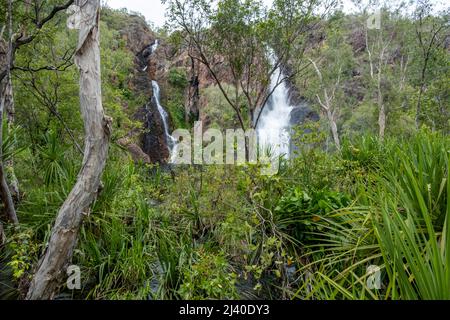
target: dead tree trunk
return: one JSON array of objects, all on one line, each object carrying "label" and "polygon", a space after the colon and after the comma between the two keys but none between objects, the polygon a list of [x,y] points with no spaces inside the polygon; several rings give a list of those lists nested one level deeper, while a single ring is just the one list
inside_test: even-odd
[{"label": "dead tree trunk", "polygon": [[341,146],[340,141],[338,130],[334,114],[328,108],[326,111],[328,120],[329,120],[330,125],[334,142],[336,146],[339,151],[341,150]]},{"label": "dead tree trunk", "polygon": [[10,90],[7,89],[10,88],[11,80],[11,71],[12,49],[12,1],[8,0],[8,39],[6,51],[6,58],[3,72],[5,72],[6,76],[0,80],[0,195],[4,208],[4,212],[8,219],[17,225],[18,220],[14,206],[14,204],[9,187],[7,183],[5,168],[2,149],[3,143],[3,118],[5,107],[8,98],[13,99],[9,96]]},{"label": "dead tree trunk", "polygon": [[322,74],[317,65],[314,61],[310,59],[310,63],[311,62],[319,78],[323,93],[323,102],[318,93],[316,96],[319,104],[324,111],[327,117],[330,127],[333,139],[336,146],[339,151],[341,151],[341,146],[339,134],[337,125],[336,121],[337,111],[335,106],[334,108],[332,102],[335,96],[336,89],[339,87],[341,69],[339,69],[339,74],[336,83],[334,83],[331,91],[331,95],[328,94],[328,91],[324,83]]},{"label": "dead tree trunk", "polygon": [[18,223],[18,220],[14,206],[14,204],[9,187],[7,182],[5,168],[3,160],[3,154],[1,146],[3,145],[3,116],[4,112],[5,98],[3,94],[4,92],[3,87],[4,89],[4,84],[2,84],[1,93],[2,94],[0,104],[0,195],[4,208],[4,212],[10,221],[16,224]]},{"label": "dead tree trunk", "polygon": [[385,106],[383,102],[383,98],[382,95],[381,90],[378,90],[378,98],[379,114],[378,118],[379,132],[379,136],[382,141],[384,140],[386,127],[386,111]]},{"label": "dead tree trunk", "polygon": [[385,68],[387,63],[387,56],[386,52],[393,38],[393,34],[386,40],[382,40],[384,39],[382,30],[380,29],[378,33],[377,47],[379,48],[379,53],[378,57],[377,74],[375,78],[374,67],[373,54],[370,48],[368,36],[368,31],[366,27],[365,41],[366,39],[366,47],[370,64],[370,76],[372,81],[376,82],[376,91],[378,111],[378,117],[379,137],[382,142],[385,136],[387,116],[387,110],[386,106],[384,102],[384,98],[382,88],[382,78],[383,68]]},{"label": "dead tree trunk", "polygon": [[79,41],[75,56],[75,60],[80,72],[80,106],[85,128],[85,140],[83,164],[78,176],[77,182],[60,209],[46,250],[38,265],[27,294],[27,299],[52,299],[57,291],[65,274],[72,257],[73,251],[76,245],[77,236],[84,216],[88,214],[90,205],[96,196],[99,187],[101,175],[106,164],[111,126],[111,119],[104,115],[101,98],[100,58],[99,41],[99,31],[98,27],[100,0],[80,0],[72,7],[74,14],[69,20],[74,28],[79,28]]},{"label": "dead tree trunk", "polygon": [[[12,83],[11,74],[8,74],[5,80],[6,80],[3,97],[4,99],[4,112],[6,112],[6,118],[8,134],[11,135],[13,131],[13,127],[15,119],[15,111],[13,91],[13,87]],[[14,165],[14,160],[11,156],[11,158],[5,161],[5,167],[7,176],[7,180],[12,198],[17,201],[20,197],[19,188],[19,183],[17,178],[15,174]]]},{"label": "dead tree trunk", "polygon": [[377,98],[379,113],[378,118],[379,132],[379,136],[382,141],[384,140],[386,125],[386,111],[385,106],[383,100],[383,96],[381,86],[382,61],[381,60],[383,56],[383,53],[380,58],[380,62],[379,67],[377,81]]},{"label": "dead tree trunk", "polygon": [[[385,58],[385,54],[387,49],[390,42],[390,40],[382,49],[380,53],[379,59],[377,79],[377,100],[379,112],[378,120],[379,130],[379,136],[382,142],[384,140],[386,127],[386,122],[387,116],[386,111],[386,107],[384,103],[384,98],[382,90],[382,76],[383,68],[386,66],[387,62]],[[381,44],[381,39],[380,42]]]},{"label": "dead tree trunk", "polygon": [[5,242],[6,240],[6,237],[4,233],[3,226],[2,222],[0,220],[0,249],[1,247]]}]

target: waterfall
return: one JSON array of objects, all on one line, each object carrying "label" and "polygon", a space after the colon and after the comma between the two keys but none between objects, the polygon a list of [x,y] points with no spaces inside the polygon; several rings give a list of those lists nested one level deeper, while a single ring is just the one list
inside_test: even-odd
[{"label": "waterfall", "polygon": [[[160,88],[158,82],[152,79],[153,98],[156,104],[158,112],[161,118],[164,130],[165,140],[169,150],[169,154],[172,154],[172,149],[175,143],[173,138],[169,132],[169,118],[168,114],[162,105],[160,99]],[[150,55],[154,53],[158,47],[158,39],[156,39],[154,43],[146,48],[148,49]],[[147,64],[143,70],[144,72],[149,68]]]},{"label": "waterfall", "polygon": [[151,53],[154,53],[157,48],[159,43],[157,38],[154,43],[154,44],[151,45],[150,50],[151,48]]},{"label": "waterfall", "polygon": [[153,80],[152,79],[153,95],[154,99],[163,124],[166,142],[170,151],[172,151],[172,148],[174,143],[173,138],[170,134],[169,132],[168,119],[169,118],[167,113],[163,107],[162,106],[160,100],[160,88],[157,82]]},{"label": "waterfall", "polygon": [[286,84],[286,81],[279,83],[281,79],[286,78],[279,66],[271,78],[270,91],[274,91],[273,92],[262,112],[257,127],[257,133],[260,147],[264,152],[268,150],[271,156],[277,155],[289,157],[290,141],[290,115],[293,108],[289,102],[289,91]]}]

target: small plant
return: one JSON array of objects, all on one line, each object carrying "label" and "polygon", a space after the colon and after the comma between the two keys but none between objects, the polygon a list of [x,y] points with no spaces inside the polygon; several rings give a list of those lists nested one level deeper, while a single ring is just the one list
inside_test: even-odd
[{"label": "small plant", "polygon": [[44,181],[47,186],[53,183],[59,185],[63,185],[65,181],[69,178],[67,169],[69,164],[66,161],[66,156],[68,149],[61,143],[60,139],[55,131],[51,131],[44,135],[45,146],[39,147],[39,153],[43,163],[42,164],[44,176]]},{"label": "small plant", "polygon": [[8,245],[8,249],[12,252],[11,259],[7,264],[12,270],[13,276],[16,280],[20,280],[31,268],[34,262],[36,256],[38,252],[39,246],[33,242],[33,231],[30,229],[17,232],[11,240]]},{"label": "small plant", "polygon": [[297,239],[301,241],[307,240],[308,234],[318,228],[313,224],[338,209],[347,207],[350,203],[349,197],[345,194],[326,190],[318,191],[314,192],[310,195],[297,186],[290,190],[280,200],[275,210],[278,225],[281,229],[288,230]]},{"label": "small plant", "polygon": [[203,248],[195,252],[192,258],[193,259],[191,267],[186,269],[183,274],[183,281],[178,292],[182,299],[236,299],[238,297],[235,285],[236,281],[236,275],[225,257],[222,253],[216,254],[206,252]]}]

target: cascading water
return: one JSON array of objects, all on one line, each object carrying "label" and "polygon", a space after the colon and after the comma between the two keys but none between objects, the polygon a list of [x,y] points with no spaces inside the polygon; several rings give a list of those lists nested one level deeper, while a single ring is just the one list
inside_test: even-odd
[{"label": "cascading water", "polygon": [[154,43],[154,44],[151,45],[151,53],[153,53],[157,48],[159,43],[157,38]]},{"label": "cascading water", "polygon": [[264,152],[269,151],[270,156],[284,156],[289,158],[290,134],[290,116],[293,109],[289,102],[289,91],[285,82],[279,83],[285,77],[281,70],[280,66],[272,76],[270,88],[273,92],[262,112],[257,127],[257,132],[260,148]]},{"label": "cascading water", "polygon": [[166,142],[169,148],[169,151],[171,151],[174,143],[173,138],[170,134],[169,132],[168,119],[168,115],[164,108],[162,106],[160,100],[160,88],[157,82],[153,80],[152,79],[153,95],[154,99],[157,106],[158,111],[161,117],[164,129],[165,136]]},{"label": "cascading water", "polygon": [[[160,96],[160,88],[158,82],[152,79],[153,97],[157,107],[158,112],[161,118],[164,130],[165,140],[169,149],[170,154],[174,145],[174,141],[173,137],[169,134],[169,117],[163,106],[161,105]],[[149,47],[150,54],[153,54],[156,50],[158,46],[158,40],[156,39],[154,43]],[[146,72],[148,65],[142,70]]]}]

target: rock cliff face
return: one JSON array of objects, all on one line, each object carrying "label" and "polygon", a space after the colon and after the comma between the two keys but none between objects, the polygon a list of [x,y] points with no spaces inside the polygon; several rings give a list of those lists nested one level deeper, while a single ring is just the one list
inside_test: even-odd
[{"label": "rock cliff face", "polygon": [[169,157],[169,149],[166,140],[162,120],[155,103],[154,98],[152,98],[148,105],[145,106],[138,111],[136,115],[136,119],[143,123],[143,131],[141,134],[141,146],[144,153],[148,156],[151,163],[166,164]]},{"label": "rock cliff face", "polygon": [[[142,123],[142,130],[130,133],[130,137],[121,139],[117,142],[129,151],[135,161],[142,161],[146,163],[166,163],[169,156],[169,152],[164,133],[162,119],[157,109],[157,105],[153,96],[152,80],[159,80],[159,78],[164,72],[164,68],[165,60],[163,52],[164,47],[153,50],[152,46],[157,39],[155,35],[149,28],[143,18],[136,16],[130,16],[130,22],[124,29],[120,31],[122,37],[126,42],[126,46],[135,55],[134,68],[131,79],[130,86],[136,95],[145,96],[148,102],[135,113],[134,119]],[[131,137],[138,135],[139,144],[131,143]]]},{"label": "rock cliff face", "polygon": [[[124,24],[120,33],[128,48],[135,57],[135,66],[129,85],[135,94],[146,97],[148,102],[135,113],[134,119],[142,123],[142,129],[138,132],[131,132],[128,136],[117,142],[125,147],[132,155],[134,159],[149,163],[167,163],[169,156],[169,150],[166,140],[162,119],[157,107],[152,88],[152,80],[158,81],[161,88],[162,101],[165,101],[164,97],[167,93],[168,78],[169,72],[172,68],[180,68],[186,71],[187,79],[189,83],[184,93],[185,119],[187,123],[201,119],[205,124],[209,123],[208,115],[204,111],[208,102],[202,91],[209,87],[216,85],[215,80],[205,66],[189,57],[187,49],[176,48],[162,39],[158,39],[156,34],[152,32],[142,17],[130,15],[127,23]],[[309,120],[315,121],[319,120],[319,115],[310,108],[293,83],[288,83],[290,104],[297,106],[292,110],[290,125],[293,126]],[[226,82],[232,83],[232,76],[224,70],[218,70],[217,75]],[[158,46],[155,51],[151,46],[158,40]],[[139,143],[132,143],[133,139],[137,134]],[[221,57],[217,57],[216,65],[220,65]]]},{"label": "rock cliff face", "polygon": [[[208,115],[203,112],[208,102],[205,96],[200,94],[202,91],[211,86],[215,86],[216,84],[215,80],[207,68],[202,64],[189,56],[187,48],[183,48],[176,51],[168,45],[164,51],[166,54],[164,67],[157,68],[156,75],[159,79],[165,79],[169,70],[173,68],[182,68],[186,71],[189,84],[184,93],[185,99],[184,105],[185,107],[185,118],[186,122],[202,120],[205,125],[209,123]],[[217,76],[225,82],[232,83],[232,76],[225,70],[221,70],[220,67],[217,71]],[[211,64],[216,65],[221,65],[221,57],[216,57],[215,61]]]},{"label": "rock cliff face", "polygon": [[135,57],[135,67],[129,84],[131,89],[133,90],[135,94],[142,95],[151,100],[152,92],[151,77],[148,72],[143,72],[143,70],[147,64],[148,55],[144,56],[143,53],[148,46],[155,42],[156,36],[149,28],[143,18],[139,16],[130,15],[127,19],[126,25],[119,31],[122,38],[125,42],[126,46]]},{"label": "rock cliff face", "polygon": [[[158,110],[156,101],[152,91],[152,95],[148,103],[140,109],[136,115],[136,119],[140,120],[143,124],[144,129],[141,135],[141,142],[143,151],[148,155],[152,163],[158,163],[162,164],[166,163],[169,158],[170,154],[165,135],[162,117],[161,116]],[[160,81],[158,75],[164,68],[164,57],[161,53],[163,48],[159,46],[156,50],[151,47],[155,44],[156,38],[154,41],[143,48],[137,55],[138,66],[150,87],[151,87],[152,80]]]},{"label": "rock cliff face", "polygon": [[[287,81],[287,85],[289,92],[289,99],[290,105],[295,106],[291,112],[290,117],[290,126],[295,126],[304,123],[308,121],[320,121],[320,115],[310,107],[308,102],[300,93],[297,87],[288,79]],[[286,72],[289,72],[289,68],[286,68]]]}]

